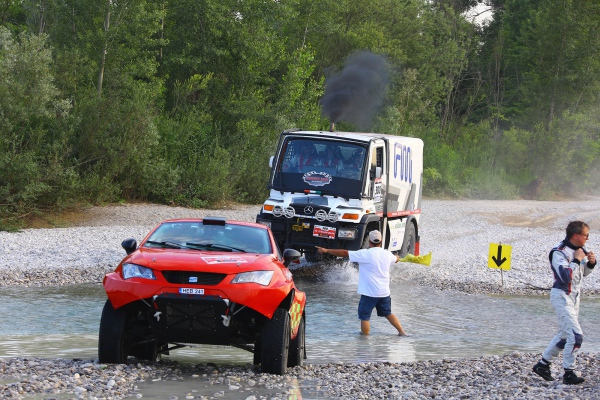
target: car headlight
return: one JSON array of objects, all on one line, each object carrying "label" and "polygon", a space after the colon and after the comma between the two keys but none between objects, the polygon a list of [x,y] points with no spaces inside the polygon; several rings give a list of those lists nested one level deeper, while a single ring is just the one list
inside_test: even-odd
[{"label": "car headlight", "polygon": [[231,282],[232,283],[256,283],[264,286],[268,286],[275,271],[270,271],[264,270],[266,271],[255,271],[240,273],[235,276]]},{"label": "car headlight", "polygon": [[125,263],[122,267],[123,277],[124,279],[135,278],[142,278],[155,280],[156,278],[152,270],[149,268],[134,264],[129,263]]}]

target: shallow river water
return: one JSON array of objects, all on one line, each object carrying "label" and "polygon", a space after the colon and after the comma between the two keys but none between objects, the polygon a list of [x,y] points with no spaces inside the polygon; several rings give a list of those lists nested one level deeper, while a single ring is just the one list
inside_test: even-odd
[{"label": "shallow river water", "polygon": [[[356,292],[357,271],[346,263],[318,278],[296,278],[296,285],[307,293],[306,328],[307,363],[320,364],[338,361],[352,363],[384,361],[397,362],[431,359],[474,357],[519,352],[541,352],[555,332],[555,317],[547,296],[517,296],[473,295],[427,288],[397,276],[391,286],[393,311],[400,319],[410,337],[398,337],[393,327],[385,319],[372,316],[371,336],[360,335],[356,309],[359,296]],[[0,287],[0,357],[97,358],[97,335],[101,311],[106,298],[102,285],[73,285],[62,287],[25,288],[21,287]],[[243,364],[252,363],[252,354],[242,350],[218,346],[201,346],[172,351],[165,359],[194,363]],[[585,296],[581,302],[580,319],[584,334],[583,351],[600,353],[600,298]],[[162,398],[172,390],[168,382],[150,383],[141,388],[145,399]]]}]

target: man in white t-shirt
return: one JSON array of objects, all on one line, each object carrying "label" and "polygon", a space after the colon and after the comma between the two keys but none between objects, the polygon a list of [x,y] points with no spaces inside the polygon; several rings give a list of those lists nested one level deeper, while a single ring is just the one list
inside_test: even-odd
[{"label": "man in white t-shirt", "polygon": [[320,254],[330,254],[337,257],[348,257],[350,261],[358,263],[359,269],[358,292],[361,296],[358,308],[358,315],[361,322],[361,332],[367,336],[370,331],[370,319],[373,309],[376,308],[378,316],[386,318],[397,330],[400,336],[407,336],[399,320],[391,311],[391,301],[389,283],[390,268],[392,264],[399,262],[399,257],[381,247],[382,236],[380,232],[376,230],[369,233],[370,248],[356,251],[350,251],[343,249],[329,249],[315,246]]}]

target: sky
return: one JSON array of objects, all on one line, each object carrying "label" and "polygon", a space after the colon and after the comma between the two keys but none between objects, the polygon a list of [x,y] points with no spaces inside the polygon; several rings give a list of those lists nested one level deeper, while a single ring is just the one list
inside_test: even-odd
[{"label": "sky", "polygon": [[492,17],[491,7],[480,3],[469,11],[465,13],[466,18],[469,19],[475,18],[475,20],[479,25],[483,24],[487,21]]}]

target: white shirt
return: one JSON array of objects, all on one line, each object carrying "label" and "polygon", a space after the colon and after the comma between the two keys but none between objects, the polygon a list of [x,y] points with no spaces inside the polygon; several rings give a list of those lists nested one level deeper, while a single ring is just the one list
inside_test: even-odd
[{"label": "white shirt", "polygon": [[348,252],[350,261],[359,263],[358,294],[374,297],[386,297],[390,295],[389,280],[389,276],[390,266],[396,262],[397,258],[393,253],[380,247],[370,247],[372,248]]}]

